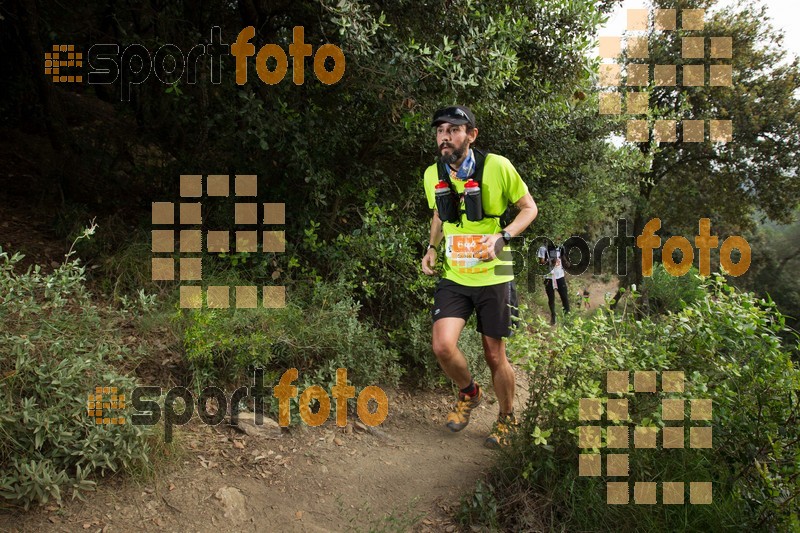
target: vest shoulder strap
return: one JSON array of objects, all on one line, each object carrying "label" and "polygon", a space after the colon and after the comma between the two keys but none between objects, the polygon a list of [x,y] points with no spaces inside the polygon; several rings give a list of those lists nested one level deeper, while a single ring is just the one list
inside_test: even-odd
[{"label": "vest shoulder strap", "polygon": [[476,149],[473,149],[475,159],[476,167],[475,172],[473,176],[473,180],[478,182],[479,186],[482,182],[485,161],[489,153],[484,153]]},{"label": "vest shoulder strap", "polygon": [[[485,152],[472,148],[475,160],[475,171],[472,177],[481,187],[486,158],[490,155],[490,152]],[[440,180],[445,182],[453,193],[458,195],[450,177],[448,165],[443,163],[440,158],[437,162],[437,167]],[[508,223],[508,208],[503,214],[499,215],[484,213],[484,217],[495,218],[500,219],[501,226],[505,227]]]}]

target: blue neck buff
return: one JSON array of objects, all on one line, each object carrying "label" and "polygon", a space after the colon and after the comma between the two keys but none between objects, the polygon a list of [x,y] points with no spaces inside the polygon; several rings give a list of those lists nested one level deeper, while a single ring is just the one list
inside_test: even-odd
[{"label": "blue neck buff", "polygon": [[462,163],[457,171],[454,171],[451,166],[449,169],[451,178],[462,180],[467,180],[474,173],[475,169],[475,160],[472,148],[470,149],[468,155]]}]

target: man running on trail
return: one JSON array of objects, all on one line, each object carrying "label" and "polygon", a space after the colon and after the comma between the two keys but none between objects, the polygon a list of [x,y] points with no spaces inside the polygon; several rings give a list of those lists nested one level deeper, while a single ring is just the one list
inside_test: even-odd
[{"label": "man running on trail", "polygon": [[[537,207],[525,184],[511,163],[500,155],[483,153],[471,147],[478,134],[474,115],[467,107],[459,105],[438,110],[433,117],[439,160],[424,172],[424,187],[429,206],[433,211],[428,249],[422,260],[422,270],[427,275],[435,275],[437,249],[444,239],[445,250],[444,271],[436,286],[432,313],[433,325],[433,351],[444,372],[460,389],[455,409],[447,416],[447,427],[455,433],[467,426],[472,411],[482,401],[482,389],[473,380],[464,355],[457,345],[461,333],[473,311],[477,312],[477,331],[481,334],[486,361],[491,371],[493,384],[499,405],[499,416],[484,444],[494,447],[506,444],[508,431],[517,423],[513,413],[515,375],[506,355],[504,337],[511,336],[512,318],[517,304],[510,250],[506,246],[513,237],[522,233],[537,216]],[[500,218],[511,202],[521,210],[511,223],[503,227]]]}]

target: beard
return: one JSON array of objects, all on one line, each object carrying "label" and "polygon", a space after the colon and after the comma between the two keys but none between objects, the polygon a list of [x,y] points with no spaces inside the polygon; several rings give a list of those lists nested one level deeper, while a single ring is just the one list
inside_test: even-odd
[{"label": "beard", "polygon": [[[468,142],[466,139],[460,147],[450,143],[445,143],[439,146],[440,158],[443,163],[447,165],[453,164],[460,160],[463,157],[467,150]],[[450,148],[451,151],[449,155],[442,154],[443,148]]]}]

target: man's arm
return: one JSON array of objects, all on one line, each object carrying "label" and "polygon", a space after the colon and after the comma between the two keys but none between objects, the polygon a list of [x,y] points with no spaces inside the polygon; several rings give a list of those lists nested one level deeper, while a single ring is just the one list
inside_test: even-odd
[{"label": "man's arm", "polygon": [[561,246],[561,258],[562,266],[565,268],[570,268],[571,266],[571,262],[570,264],[568,253],[567,253],[565,248]]},{"label": "man's arm", "polygon": [[540,265],[545,265],[547,262],[547,251],[545,247],[543,251],[541,246],[537,252],[538,261]]},{"label": "man's arm", "polygon": [[431,223],[429,243],[434,245],[437,248],[443,238],[443,224],[439,217],[437,210],[434,210],[432,219]]},{"label": "man's arm", "polygon": [[[514,219],[504,230],[514,237],[520,234],[531,224],[538,214],[538,209],[530,193],[527,193],[514,204],[520,211]],[[481,244],[486,247],[488,254],[485,260],[492,260],[496,258],[498,253],[502,248],[498,241],[504,244],[501,233],[491,235],[484,235],[481,240]]]},{"label": "man's arm", "polygon": [[517,236],[523,232],[534,220],[538,214],[538,208],[530,193],[526,193],[523,197],[518,200],[515,205],[520,211],[511,223],[504,229],[513,237]]},{"label": "man's arm", "polygon": [[442,222],[438,215],[438,211],[434,209],[430,230],[429,243],[435,246],[428,248],[422,260],[422,270],[427,275],[432,275],[436,274],[435,268],[436,258],[436,249],[443,238]]}]

